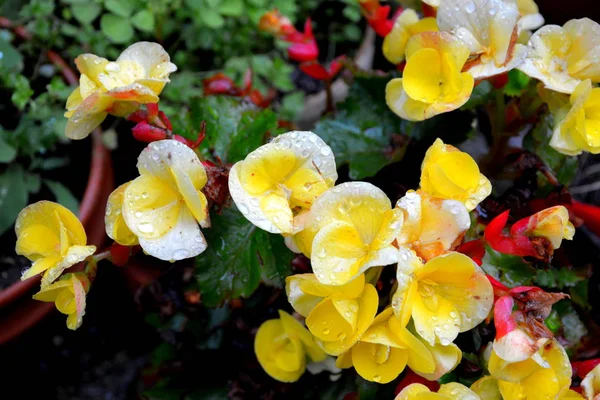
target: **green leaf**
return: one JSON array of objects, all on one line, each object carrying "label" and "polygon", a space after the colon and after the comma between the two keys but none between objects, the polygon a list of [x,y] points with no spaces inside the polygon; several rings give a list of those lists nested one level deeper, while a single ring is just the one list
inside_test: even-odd
[{"label": "green leaf", "polygon": [[115,43],[127,43],[134,37],[134,31],[130,19],[112,14],[104,14],[101,19],[100,23],[102,32],[108,37],[108,39]]},{"label": "green leaf", "polygon": [[270,286],[281,288],[285,286],[285,278],[292,274],[291,263],[295,255],[286,247],[283,236],[270,234],[267,235],[268,243],[265,243],[264,254],[267,259],[263,259],[263,267],[261,276],[264,283]]},{"label": "green leaf", "polygon": [[586,279],[586,277],[581,275],[575,270],[570,269],[567,267],[563,267],[559,269],[538,270],[534,278],[535,285],[551,288],[562,289],[566,287],[574,287],[580,282]]},{"label": "green leaf", "polygon": [[354,22],[359,22],[361,19],[361,13],[360,8],[356,2],[356,6],[348,5],[342,10],[342,14],[351,21]]},{"label": "green leaf", "polygon": [[14,147],[10,145],[4,140],[2,136],[0,136],[0,163],[9,163],[13,161],[16,157],[17,151]]},{"label": "green leaf", "polygon": [[134,27],[142,31],[147,32],[153,32],[155,25],[155,19],[153,14],[148,10],[141,10],[132,17],[131,21]]},{"label": "green leaf", "polygon": [[508,82],[504,89],[504,94],[511,96],[519,96],[523,94],[531,80],[531,78],[524,73],[516,69],[514,69],[508,72]]},{"label": "green leaf", "polygon": [[210,244],[205,252],[196,257],[195,264],[199,286],[203,303],[210,307],[214,307],[231,298],[248,297],[253,293],[260,283],[261,276],[265,276],[269,284],[282,285],[285,273],[284,266],[276,265],[292,258],[284,252],[292,253],[285,248],[279,240],[271,238],[272,235],[256,227],[245,218],[233,205],[232,207],[224,210],[221,215],[211,215],[213,229],[205,231],[206,240]]},{"label": "green leaf", "polygon": [[56,202],[62,205],[72,211],[75,215],[79,215],[79,202],[73,195],[62,183],[48,180],[44,180],[44,184],[46,184],[53,194],[56,200]]},{"label": "green leaf", "polygon": [[107,9],[113,13],[117,15],[122,17],[126,17],[126,18],[131,16],[135,7],[135,2],[132,0],[105,0],[104,4]]},{"label": "green leaf", "polygon": [[206,8],[201,11],[198,14],[199,17],[204,24],[206,26],[213,29],[218,29],[224,26],[225,21],[223,17],[219,14],[217,10]]},{"label": "green leaf", "polygon": [[243,15],[244,9],[244,4],[242,0],[224,0],[219,7],[220,14],[227,16],[238,17]]},{"label": "green leaf", "polygon": [[74,17],[81,23],[84,24],[89,24],[97,18],[101,11],[101,5],[94,3],[89,3],[85,4],[75,4],[70,7]]},{"label": "green leaf", "polygon": [[23,110],[25,106],[30,99],[34,92],[30,85],[29,80],[25,76],[21,75],[13,76],[12,86],[13,90],[13,94],[11,96],[11,100],[16,107],[20,110]]},{"label": "green leaf", "polygon": [[525,138],[523,144],[524,148],[531,151],[539,156],[544,162],[554,173],[558,181],[564,185],[569,185],[576,176],[578,165],[578,158],[562,154],[557,151],[550,146],[549,142],[553,132],[554,126],[554,120],[552,115],[547,112],[540,120],[536,127]]},{"label": "green leaf", "polygon": [[269,73],[271,83],[278,89],[285,92],[289,91],[294,90],[295,86],[292,80],[292,76],[294,69],[294,67],[285,62],[282,58],[278,57],[273,59],[272,67],[270,75]]},{"label": "green leaf", "polygon": [[573,302],[583,309],[587,310],[591,309],[591,305],[589,303],[589,283],[587,279],[580,282],[569,290],[570,295]]},{"label": "green leaf", "polygon": [[289,94],[283,97],[280,110],[279,111],[280,117],[285,120],[291,121],[295,120],[299,112],[303,110],[305,94],[301,91],[297,91]]},{"label": "green leaf", "polygon": [[469,99],[460,109],[463,110],[468,110],[473,109],[479,106],[487,104],[490,100],[492,96],[494,88],[489,81],[483,81],[473,89],[472,93]]},{"label": "green leaf", "polygon": [[531,285],[535,270],[532,266],[525,262],[522,257],[503,254],[496,251],[486,244],[486,251],[481,268],[488,274],[510,287],[526,285]]},{"label": "green leaf", "polygon": [[245,158],[247,154],[264,143],[267,132],[276,128],[277,124],[276,115],[270,110],[248,110],[244,111],[238,99],[221,96],[211,96],[206,98],[196,99],[192,104],[192,113],[194,117],[193,126],[198,127],[201,121],[205,120],[207,124],[207,138],[203,145],[213,148],[215,154],[225,161],[232,163]]},{"label": "green leaf", "polygon": [[0,54],[2,55],[0,58],[0,67],[10,70],[18,72],[23,69],[23,58],[17,49],[8,42],[1,38],[0,39]]},{"label": "green leaf", "polygon": [[402,120],[390,111],[385,102],[385,84],[390,78],[358,78],[351,88],[349,96],[344,103],[338,106],[338,110],[335,116],[323,119],[316,126],[314,130],[332,149],[335,155],[338,167],[343,164],[349,164],[349,177],[356,180],[375,175],[383,167],[402,158],[405,150],[404,146],[393,147],[393,136],[401,133]]},{"label": "green leaf", "polygon": [[0,177],[0,211],[0,235],[10,228],[14,223],[19,213],[27,204],[28,194],[27,185],[23,185],[24,179],[24,171],[20,164],[11,164],[8,168]]}]

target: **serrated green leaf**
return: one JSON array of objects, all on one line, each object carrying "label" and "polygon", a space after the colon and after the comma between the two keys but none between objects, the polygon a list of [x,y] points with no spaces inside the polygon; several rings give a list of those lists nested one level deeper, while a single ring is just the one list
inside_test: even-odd
[{"label": "serrated green leaf", "polygon": [[70,7],[74,17],[81,23],[84,24],[89,24],[97,18],[100,13],[102,8],[99,4],[89,2],[85,4],[75,4]]},{"label": "serrated green leaf", "polygon": [[69,189],[65,187],[62,183],[48,180],[43,180],[44,184],[50,189],[54,196],[56,200],[56,202],[62,205],[72,211],[75,215],[79,215],[79,202],[70,191]]},{"label": "serrated green leaf", "polygon": [[256,227],[245,218],[233,205],[232,207],[224,210],[221,215],[211,215],[213,229],[205,231],[206,240],[210,244],[205,252],[196,257],[195,264],[199,287],[203,303],[210,307],[214,307],[229,299],[250,296],[258,287],[262,275],[265,275],[271,284],[280,284],[285,273],[282,266],[275,264],[292,258],[287,255],[280,253],[291,252],[272,239],[270,234]]},{"label": "serrated green leaf", "polygon": [[535,269],[529,264],[524,261],[522,257],[503,254],[496,251],[486,244],[486,252],[482,262],[482,269],[488,274],[510,287],[529,285],[532,283],[532,278],[535,273]]},{"label": "serrated green leaf", "polygon": [[[14,147],[10,145],[4,140],[2,136],[0,136],[0,163],[8,163],[12,162],[15,158],[16,157],[17,151]],[[0,133],[2,132],[0,129]]]},{"label": "serrated green leaf", "polygon": [[155,19],[153,14],[148,10],[141,10],[132,17],[131,21],[134,27],[142,31],[147,32],[153,32],[155,25]]},{"label": "serrated green leaf", "polygon": [[210,147],[214,149],[214,153],[224,161],[232,163],[245,158],[247,154],[264,143],[268,131],[276,128],[277,124],[276,115],[270,110],[248,110],[244,111],[238,99],[219,96],[210,96],[206,98],[196,99],[192,102],[192,113],[194,117],[193,126],[199,126],[203,119],[207,124],[207,138],[203,144],[204,147]]},{"label": "serrated green leaf", "polygon": [[534,281],[536,285],[548,288],[562,289],[568,287],[573,287],[586,278],[578,274],[577,271],[565,267],[558,269],[538,270],[534,278]]},{"label": "serrated green leaf", "polygon": [[402,158],[405,147],[394,148],[392,138],[394,134],[400,134],[402,130],[402,120],[390,111],[385,102],[385,85],[390,78],[357,78],[346,101],[338,106],[336,116],[322,119],[316,126],[314,130],[332,149],[335,155],[337,165],[349,164],[349,174],[351,179],[361,179],[372,176],[385,166]]},{"label": "serrated green leaf", "polygon": [[223,0],[219,7],[220,14],[227,16],[238,17],[242,15],[244,11],[244,4],[242,0]]},{"label": "serrated green leaf", "polygon": [[134,31],[130,19],[112,14],[106,14],[102,16],[100,25],[103,33],[114,43],[127,43],[134,37]]},{"label": "serrated green leaf", "polygon": [[11,164],[4,173],[0,175],[0,211],[0,235],[10,228],[14,223],[19,213],[27,204],[28,195],[27,186],[23,184],[24,178],[24,171],[20,164]]},{"label": "serrated green leaf", "polygon": [[135,7],[135,2],[132,0],[105,0],[104,4],[107,9],[113,13],[119,16],[124,17],[130,17],[132,14]]}]

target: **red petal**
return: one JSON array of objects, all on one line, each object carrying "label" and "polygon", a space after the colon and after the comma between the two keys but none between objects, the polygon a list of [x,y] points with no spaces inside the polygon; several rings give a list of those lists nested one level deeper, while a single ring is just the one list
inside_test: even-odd
[{"label": "red petal", "polygon": [[159,111],[158,104],[156,103],[148,103],[147,105],[146,103],[146,108],[148,111],[148,113],[149,117],[153,117],[157,116]]},{"label": "red petal", "polygon": [[494,308],[494,321],[496,329],[496,339],[499,339],[516,329],[517,329],[517,325],[515,321],[512,316],[514,301],[512,297],[508,296],[503,296],[498,299],[495,303]]},{"label": "red petal", "polygon": [[468,256],[480,266],[481,266],[483,257],[485,256],[485,248],[483,243],[481,239],[477,239],[467,242],[463,243],[457,250],[459,252],[464,254]]},{"label": "red petal", "polygon": [[312,63],[304,63],[300,65],[300,68],[303,72],[312,77],[319,80],[328,80],[330,77],[329,73],[320,63],[314,62]]},{"label": "red petal", "polygon": [[144,121],[137,124],[132,130],[133,135],[135,139],[144,142],[149,143],[155,141],[162,140],[167,138],[167,134],[165,130],[161,128],[151,125]]},{"label": "red petal", "polygon": [[424,18],[427,17],[436,17],[437,14],[437,10],[433,7],[423,2],[422,5],[423,14]]},{"label": "red petal", "polygon": [[600,207],[595,206],[575,201],[574,200],[572,205],[568,207],[576,216],[584,220],[584,225],[594,233],[600,237]]},{"label": "red petal", "polygon": [[571,364],[573,369],[573,373],[577,375],[579,378],[584,379],[587,374],[597,366],[600,362],[600,357],[599,358],[589,360],[573,362]]},{"label": "red petal", "polygon": [[436,392],[440,389],[440,384],[436,381],[430,381],[418,375],[411,370],[407,368],[406,373],[397,386],[395,393],[396,395],[402,391],[406,387],[414,383],[421,384],[429,388],[431,391]]},{"label": "red petal", "polygon": [[288,55],[290,59],[300,62],[315,61],[319,55],[319,51],[315,41],[312,40],[306,43],[296,43],[292,45],[288,48]]},{"label": "red petal", "polygon": [[217,73],[217,74],[209,78],[203,80],[204,91],[205,95],[226,94],[231,94],[237,90],[235,84],[231,78],[222,73]]},{"label": "red petal", "polygon": [[346,59],[346,55],[341,55],[333,60],[330,64],[328,68],[328,73],[331,78],[335,77],[341,70],[345,64],[341,63]]},{"label": "red petal", "polygon": [[111,258],[114,265],[121,267],[125,266],[131,254],[131,247],[121,245],[115,242],[111,245],[110,250]]}]

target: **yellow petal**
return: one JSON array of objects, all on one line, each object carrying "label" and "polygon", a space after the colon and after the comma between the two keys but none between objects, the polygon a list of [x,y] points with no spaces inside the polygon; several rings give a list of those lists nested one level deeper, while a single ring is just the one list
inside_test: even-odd
[{"label": "yellow petal", "polygon": [[107,111],[113,104],[115,100],[105,93],[99,92],[95,92],[83,100],[70,116],[65,129],[66,136],[72,139],[82,139],[86,137],[103,122],[107,115]]},{"label": "yellow petal", "polygon": [[146,77],[157,79],[168,79],[169,73],[174,72],[178,69],[172,62],[171,64],[169,54],[159,44],[150,42],[140,42],[133,44],[123,51],[118,58],[117,61],[129,61],[134,62],[142,67],[145,72]]},{"label": "yellow petal", "polygon": [[[282,382],[293,382],[299,379],[305,369],[305,364],[298,365],[298,369],[291,371],[281,369],[277,362],[277,350],[282,347],[286,347],[290,340],[286,334],[281,320],[270,320],[263,323],[259,328],[256,335],[254,343],[254,350],[258,360],[264,370],[273,378]],[[302,348],[295,347],[298,352]]]},{"label": "yellow petal", "polygon": [[432,393],[430,391],[424,384],[414,383],[407,386],[396,396],[395,400],[407,400],[424,399],[429,400],[434,399],[438,399],[438,397],[427,396]]},{"label": "yellow petal", "polygon": [[342,341],[348,337],[352,336],[354,331],[351,326],[338,311],[330,298],[326,298],[315,307],[306,319],[307,326],[312,334],[320,340],[329,342]]},{"label": "yellow petal", "polygon": [[294,318],[283,310],[279,310],[280,318],[285,331],[289,337],[300,340],[304,346],[306,352],[313,362],[318,362],[322,361],[326,358],[326,354],[321,350],[315,342],[312,334]]},{"label": "yellow petal", "polygon": [[179,193],[170,185],[156,176],[148,174],[140,176],[131,182],[125,190],[124,194],[125,200],[123,204],[122,214],[130,230],[139,238],[144,238],[153,239],[161,237],[173,227],[177,223],[181,210],[188,207],[182,207]]},{"label": "yellow petal", "polygon": [[403,86],[408,96],[413,99],[428,103],[432,103],[438,99],[441,95],[442,69],[442,63],[439,52],[430,48],[424,48],[414,53],[408,61],[404,70],[403,77]]},{"label": "yellow petal", "polygon": [[97,55],[87,53],[80,55],[75,59],[75,63],[78,69],[81,74],[86,76],[97,84],[101,84],[98,79],[98,75],[103,72],[105,68],[109,61],[104,58],[96,56]]},{"label": "yellow petal", "polygon": [[358,342],[352,349],[352,362],[358,374],[365,379],[371,381],[383,384],[388,383],[395,379],[404,369],[406,365],[408,357],[406,351],[393,347],[363,342]]},{"label": "yellow petal", "polygon": [[57,281],[45,288],[40,290],[39,292],[33,295],[33,299],[44,302],[55,302],[58,296],[62,291],[67,290],[73,285],[69,279],[62,279]]},{"label": "yellow petal", "polygon": [[588,373],[582,381],[581,386],[585,395],[589,399],[593,399],[596,395],[600,393],[600,365],[598,365]]},{"label": "yellow petal", "polygon": [[66,254],[61,259],[58,263],[48,268],[42,277],[41,284],[42,289],[47,287],[53,282],[67,269],[78,263],[83,261],[90,256],[94,254],[96,250],[96,246],[88,246],[74,245],[68,247]]},{"label": "yellow petal", "polygon": [[423,375],[426,374],[433,374],[436,370],[436,361],[432,353],[423,342],[414,335],[406,328],[401,326],[401,321],[394,316],[390,318],[390,328],[400,341],[404,343],[408,356],[407,364],[416,373]]},{"label": "yellow petal", "polygon": [[474,382],[471,386],[471,390],[475,392],[481,399],[490,400],[502,400],[502,396],[499,389],[497,380],[491,376],[485,376]]},{"label": "yellow petal", "polygon": [[423,377],[429,380],[436,380],[454,369],[460,362],[462,358],[462,352],[458,346],[453,343],[446,346],[436,343],[433,346],[423,339],[418,337],[418,338],[423,344],[427,350],[432,355],[435,366],[434,372],[427,373],[420,369],[415,369],[414,372]]},{"label": "yellow petal", "polygon": [[478,395],[470,389],[463,385],[457,382],[451,382],[442,385],[438,391],[438,394],[442,395],[446,395],[456,399],[474,399],[472,400],[478,399]]},{"label": "yellow petal", "polygon": [[130,182],[121,185],[111,193],[107,201],[105,216],[105,225],[107,235],[116,242],[125,246],[132,246],[138,244],[138,239],[128,227],[125,221],[122,213],[124,193]]}]

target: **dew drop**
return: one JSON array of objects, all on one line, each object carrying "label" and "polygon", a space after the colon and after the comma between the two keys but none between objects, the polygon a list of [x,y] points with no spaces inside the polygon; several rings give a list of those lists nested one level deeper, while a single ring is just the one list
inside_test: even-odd
[{"label": "dew drop", "polygon": [[376,375],[374,376],[373,377],[373,381],[376,382],[380,382],[382,378],[380,375]]},{"label": "dew drop", "polygon": [[323,335],[329,335],[330,331],[328,328],[326,328],[322,331]]},{"label": "dew drop", "polygon": [[189,251],[186,249],[178,249],[173,252],[171,258],[176,260],[183,259],[189,257]]},{"label": "dew drop", "polygon": [[248,213],[248,209],[246,205],[239,203],[241,204],[237,204],[239,211],[244,215]]},{"label": "dew drop", "polygon": [[474,12],[475,10],[475,4],[471,1],[467,2],[467,3],[465,7],[465,10],[470,14]]},{"label": "dew drop", "polygon": [[137,227],[140,232],[148,234],[154,232],[154,228],[152,224],[147,222],[145,223],[139,223]]}]

